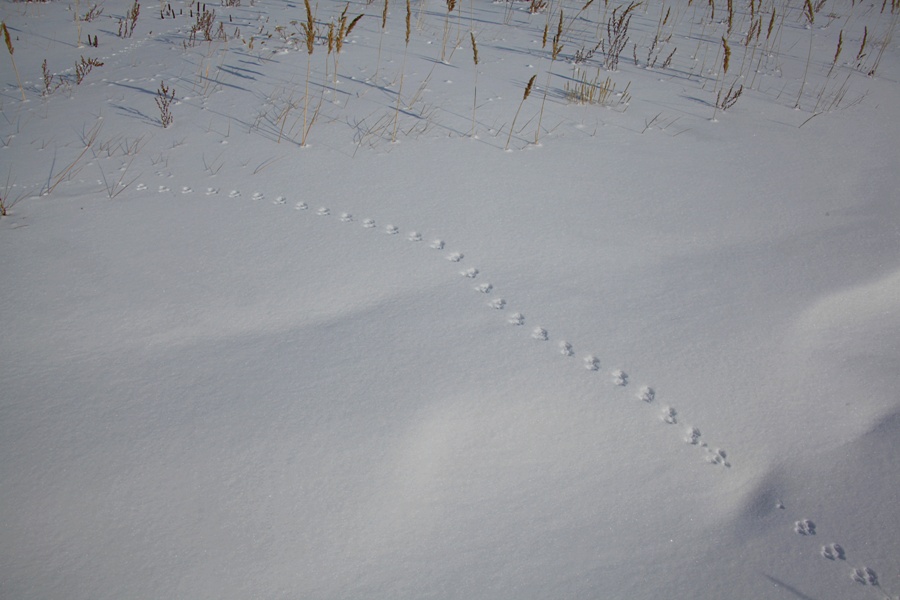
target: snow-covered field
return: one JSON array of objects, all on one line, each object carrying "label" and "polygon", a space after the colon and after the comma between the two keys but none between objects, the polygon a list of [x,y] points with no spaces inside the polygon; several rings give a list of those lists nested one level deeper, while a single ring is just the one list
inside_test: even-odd
[{"label": "snow-covered field", "polygon": [[649,599],[900,598],[900,57],[897,3],[781,0],[689,2],[469,1],[352,2],[277,0],[143,4],[136,16],[131,0],[2,2],[0,12],[10,37],[0,55],[0,408],[0,598],[7,599]]}]

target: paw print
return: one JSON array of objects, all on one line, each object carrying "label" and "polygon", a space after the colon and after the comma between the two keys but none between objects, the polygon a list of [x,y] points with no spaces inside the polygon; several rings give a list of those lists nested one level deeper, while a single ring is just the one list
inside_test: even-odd
[{"label": "paw print", "polygon": [[828,560],[845,560],[845,553],[843,548],[838,544],[835,543],[826,545],[821,548],[821,555]]},{"label": "paw print", "polygon": [[877,574],[873,569],[866,567],[852,569],[851,578],[856,582],[865,585],[878,586],[879,584]]},{"label": "paw print", "polygon": [[795,532],[801,535],[816,535],[816,528],[815,523],[808,519],[806,519],[795,522],[794,529]]}]

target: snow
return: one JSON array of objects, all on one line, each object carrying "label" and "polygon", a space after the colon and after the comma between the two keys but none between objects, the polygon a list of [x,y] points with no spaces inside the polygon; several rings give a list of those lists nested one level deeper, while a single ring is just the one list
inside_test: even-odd
[{"label": "snow", "polygon": [[[823,6],[810,27],[797,0],[754,6],[762,35],[745,47],[751,8],[738,5],[730,34],[725,3],[674,2],[641,4],[631,17],[630,41],[616,72],[606,72],[601,51],[579,69],[628,91],[631,99],[605,107],[566,99],[576,50],[595,46],[616,4],[556,2],[532,16],[528,3],[460,2],[449,20],[448,59],[440,61],[447,11],[440,2],[412,1],[410,41],[405,44],[405,5],[393,2],[382,32],[382,4],[351,3],[347,15],[366,14],[346,40],[336,66],[321,37],[311,58],[295,24],[306,20],[304,4],[266,0],[213,7],[229,39],[189,43],[197,4],[143,5],[132,38],[116,35],[130,2],[106,0],[100,17],[75,27],[88,4],[5,2],[0,7],[26,97],[23,103],[10,56],[0,58],[0,193],[8,212],[0,220],[0,598],[228,598],[897,598],[900,591],[899,437],[900,433],[900,264],[898,52],[896,6],[836,1]],[[172,126],[163,129],[155,99],[162,82],[176,91]],[[559,61],[541,43],[545,23],[552,37],[562,8],[565,26]],[[314,8],[321,35],[347,4],[321,1]],[[715,111],[717,91],[736,82],[745,89],[732,108]],[[83,56],[102,61],[76,85],[74,64]],[[469,30],[479,47],[475,133],[472,124],[475,77]],[[301,145],[308,58],[311,70],[306,145]],[[43,59],[61,87],[45,94]],[[648,49],[659,32],[659,61],[647,69]],[[721,64],[723,35],[733,52],[727,74]],[[765,29],[774,6],[778,19],[768,41]],[[538,75],[529,99],[521,99],[530,76]],[[855,59],[865,31],[868,51]]]}]

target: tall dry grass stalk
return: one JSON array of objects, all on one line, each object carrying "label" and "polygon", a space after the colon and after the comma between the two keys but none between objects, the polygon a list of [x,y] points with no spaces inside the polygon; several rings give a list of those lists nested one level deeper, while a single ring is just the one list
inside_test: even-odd
[{"label": "tall dry grass stalk", "polygon": [[560,8],[559,17],[559,21],[556,33],[552,40],[551,57],[551,61],[547,76],[547,82],[543,91],[543,96],[538,118],[537,128],[535,134],[535,144],[538,144],[541,130],[542,118],[547,95],[551,80],[553,66],[562,49],[561,39],[563,32],[564,13]]},{"label": "tall dry grass stalk", "polygon": [[515,114],[504,150],[506,152],[509,148],[511,137],[515,129],[515,124],[525,100],[529,97],[537,76],[535,73],[529,80],[527,84],[520,104]]},{"label": "tall dry grass stalk", "polygon": [[301,136],[301,146],[305,147],[308,134],[315,119],[315,114],[312,120],[308,120],[309,94],[309,84],[311,69],[311,62],[318,31],[313,16],[309,0],[304,0],[307,18],[306,23],[301,23],[301,27],[305,40],[307,52],[307,68],[305,82],[303,119],[303,130]]},{"label": "tall dry grass stalk", "polygon": [[337,84],[339,57],[343,47],[344,42],[364,15],[362,14],[357,15],[353,20],[348,23],[347,16],[347,11],[349,7],[349,2],[342,12],[338,20],[337,28],[333,35],[334,57],[334,78],[333,83]]},{"label": "tall dry grass stalk", "polygon": [[442,44],[441,57],[441,62],[447,62],[446,55],[446,49],[449,37],[450,27],[450,18],[456,6],[456,0],[445,0],[446,4],[447,12],[444,25],[444,31]]},{"label": "tall dry grass stalk", "polygon": [[475,138],[477,134],[476,127],[477,90],[478,69],[479,59],[477,43],[473,32],[470,32],[470,36],[473,53],[474,73],[473,111],[471,136]]},{"label": "tall dry grass stalk", "polygon": [[377,79],[380,68],[380,64],[383,40],[387,21],[389,6],[389,0],[384,0],[381,23],[381,31],[379,39],[379,42],[374,79]]},{"label": "tall dry grass stalk", "polygon": [[0,29],[2,29],[3,36],[9,53],[16,78],[22,97],[23,102],[26,101],[26,97],[23,86],[22,86],[17,68],[14,59],[14,49],[8,29],[5,22],[0,22]]},{"label": "tall dry grass stalk", "polygon": [[396,142],[399,122],[399,115],[402,98],[402,91],[405,74],[405,68],[411,31],[411,5],[410,0],[406,0],[405,31],[405,45],[399,85],[396,102],[394,124],[391,139],[392,143]]}]

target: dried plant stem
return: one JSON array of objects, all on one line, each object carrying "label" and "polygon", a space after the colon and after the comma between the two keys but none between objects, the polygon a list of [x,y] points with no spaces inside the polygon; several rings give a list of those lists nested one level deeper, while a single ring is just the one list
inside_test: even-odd
[{"label": "dried plant stem", "polygon": [[470,32],[470,37],[473,51],[474,73],[474,82],[473,105],[472,128],[471,136],[475,138],[477,134],[476,127],[477,90],[478,68],[479,60],[478,49],[474,33]]},{"label": "dried plant stem", "polygon": [[562,9],[560,9],[557,31],[553,38],[552,43],[551,61],[547,76],[547,83],[543,91],[543,95],[535,136],[534,144],[539,144],[539,138],[541,130],[542,119],[547,95],[552,75],[553,66],[563,47],[560,40],[563,32],[563,21],[564,17]]},{"label": "dried plant stem", "polygon": [[515,114],[504,150],[504,151],[508,150],[511,138],[512,135],[515,129],[515,124],[518,116],[525,101],[531,93],[537,75],[535,73],[529,80],[527,84],[520,104]]},{"label": "dried plant stem", "polygon": [[4,38],[10,57],[17,82],[19,88],[21,93],[23,102],[27,100],[14,59],[14,49],[9,32],[5,23],[6,22],[0,22],[0,27],[2,31]]}]

